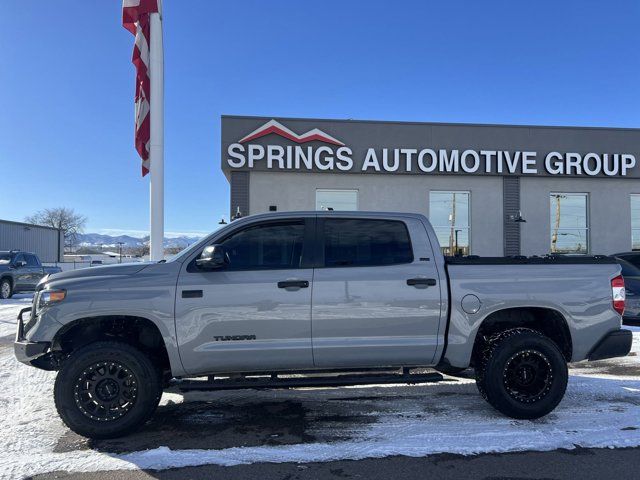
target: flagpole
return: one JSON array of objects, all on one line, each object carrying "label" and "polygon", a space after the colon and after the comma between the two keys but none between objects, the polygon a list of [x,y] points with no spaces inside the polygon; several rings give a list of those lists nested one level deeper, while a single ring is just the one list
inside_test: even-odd
[{"label": "flagpole", "polygon": [[164,115],[163,111],[164,101],[164,90],[163,45],[161,13],[150,13],[150,64],[149,68],[150,86],[150,261],[158,261],[164,258],[163,242],[164,238]]}]

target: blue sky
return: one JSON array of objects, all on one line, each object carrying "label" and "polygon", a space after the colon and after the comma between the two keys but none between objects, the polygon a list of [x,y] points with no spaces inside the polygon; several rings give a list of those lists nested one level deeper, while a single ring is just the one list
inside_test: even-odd
[{"label": "blue sky", "polygon": [[[205,232],[216,228],[220,216],[228,214],[229,186],[220,169],[220,114],[458,122],[640,127],[640,1],[625,1],[365,1],[191,1],[165,0],[165,94],[166,230],[174,232]],[[121,2],[114,0],[72,1],[0,0],[0,179],[0,218],[18,220],[45,207],[68,206],[89,217],[87,231],[148,229],[148,180],[140,177],[140,163],[133,146],[133,108],[134,68],[130,62],[133,38],[120,24]]]}]

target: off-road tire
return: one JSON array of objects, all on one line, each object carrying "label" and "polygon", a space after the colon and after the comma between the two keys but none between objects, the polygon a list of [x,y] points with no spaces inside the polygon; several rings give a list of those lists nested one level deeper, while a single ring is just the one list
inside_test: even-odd
[{"label": "off-road tire", "polygon": [[13,293],[13,288],[11,280],[5,278],[0,281],[0,299],[9,299],[12,297]]},{"label": "off-road tire", "polygon": [[[515,328],[495,335],[486,341],[476,360],[476,384],[479,391],[488,403],[503,414],[516,419],[536,419],[548,414],[560,403],[565,393],[568,379],[567,361],[555,343],[538,331],[525,328]],[[529,386],[524,384],[521,377],[515,374],[516,370],[513,363],[517,361],[522,362],[525,369],[533,367],[535,374],[525,374],[525,382],[532,382]],[[531,388],[532,392],[524,392],[520,389]],[[538,365],[537,371],[534,365]]]},{"label": "off-road tire", "polygon": [[[100,341],[86,345],[70,355],[61,368],[56,378],[54,386],[54,397],[57,410],[64,423],[74,432],[85,437],[96,439],[116,438],[131,433],[147,421],[155,411],[162,393],[161,377],[159,372],[147,355],[126,343],[111,341]],[[127,396],[133,400],[127,402],[128,407],[117,410],[92,410],[86,405],[88,395],[82,393],[88,373],[104,370],[105,366],[115,371],[119,369],[126,374],[127,387],[115,387],[118,391],[127,388],[136,394]],[[96,382],[93,392],[96,399],[100,382]],[[102,413],[106,418],[99,418]]]}]

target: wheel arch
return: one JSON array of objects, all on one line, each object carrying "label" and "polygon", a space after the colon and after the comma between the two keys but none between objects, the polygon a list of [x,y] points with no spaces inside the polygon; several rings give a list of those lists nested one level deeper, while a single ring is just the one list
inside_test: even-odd
[{"label": "wheel arch", "polygon": [[573,343],[570,329],[564,315],[557,310],[547,307],[513,307],[494,311],[483,319],[475,334],[471,359],[472,363],[482,349],[485,341],[491,336],[497,333],[515,328],[528,328],[539,332],[549,338],[557,345],[567,362],[571,361],[573,353]]},{"label": "wheel arch", "polygon": [[52,342],[52,349],[62,352],[66,356],[84,346],[90,343],[107,340],[123,342],[137,348],[150,357],[164,371],[171,371],[171,366],[169,354],[165,340],[158,326],[152,321],[144,317],[128,315],[103,315],[99,316],[90,316],[77,319],[67,324],[57,332]]}]

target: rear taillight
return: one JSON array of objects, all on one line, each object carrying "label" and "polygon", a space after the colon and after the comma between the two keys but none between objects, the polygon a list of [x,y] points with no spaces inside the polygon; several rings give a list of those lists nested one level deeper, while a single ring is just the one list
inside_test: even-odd
[{"label": "rear taillight", "polygon": [[611,280],[612,293],[613,307],[615,311],[622,315],[623,315],[625,307],[625,287],[624,280],[622,276],[617,276]]}]

